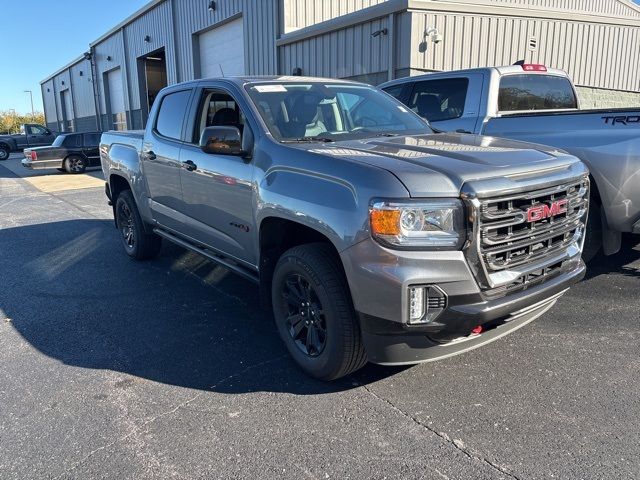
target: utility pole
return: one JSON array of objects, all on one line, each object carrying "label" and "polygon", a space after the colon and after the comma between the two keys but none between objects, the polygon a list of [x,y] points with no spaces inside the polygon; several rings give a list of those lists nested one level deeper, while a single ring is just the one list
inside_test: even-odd
[{"label": "utility pole", "polygon": [[24,90],[24,93],[29,93],[31,102],[32,120],[36,119],[35,118],[35,114],[33,102],[33,95],[31,90]]}]

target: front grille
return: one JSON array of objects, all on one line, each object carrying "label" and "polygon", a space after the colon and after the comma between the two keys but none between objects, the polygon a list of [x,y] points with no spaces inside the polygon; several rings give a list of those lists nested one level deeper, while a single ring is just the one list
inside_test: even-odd
[{"label": "front grille", "polygon": [[[488,281],[488,287],[499,287],[504,290],[532,282],[539,282],[562,266],[561,262],[550,263],[554,258],[558,258],[570,248],[581,244],[585,226],[589,195],[589,182],[587,177],[573,182],[517,195],[485,199],[480,199],[476,206],[478,256]],[[514,278],[513,272],[524,272]],[[528,266],[541,266],[530,270]],[[495,281],[504,278],[505,282]]]}]

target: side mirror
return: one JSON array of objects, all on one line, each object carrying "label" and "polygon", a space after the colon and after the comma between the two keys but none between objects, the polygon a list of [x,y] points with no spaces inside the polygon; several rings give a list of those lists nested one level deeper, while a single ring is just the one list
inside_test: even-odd
[{"label": "side mirror", "polygon": [[52,131],[48,129],[46,129],[45,132],[46,135],[52,135]]},{"label": "side mirror", "polygon": [[242,148],[242,140],[240,132],[237,127],[229,126],[215,126],[205,128],[201,135],[199,145],[203,152],[210,154],[243,156],[244,152]]}]

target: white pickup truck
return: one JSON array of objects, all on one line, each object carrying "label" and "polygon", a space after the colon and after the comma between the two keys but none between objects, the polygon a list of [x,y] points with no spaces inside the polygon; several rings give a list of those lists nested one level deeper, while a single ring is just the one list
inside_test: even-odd
[{"label": "white pickup truck", "polygon": [[552,146],[565,150],[581,159],[590,169],[592,180],[592,197],[584,256],[588,260],[594,257],[602,248],[607,256],[620,250],[622,232],[640,233],[640,109],[580,110],[578,96],[569,76],[563,71],[539,65],[526,64],[501,67],[483,68],[428,74],[400,79],[380,85],[381,89],[397,98],[427,120],[437,130],[508,138]]}]

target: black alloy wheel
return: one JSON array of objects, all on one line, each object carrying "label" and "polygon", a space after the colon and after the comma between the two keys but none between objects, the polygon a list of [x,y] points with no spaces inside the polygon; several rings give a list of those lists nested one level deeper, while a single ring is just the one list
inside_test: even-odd
[{"label": "black alloy wheel", "polygon": [[283,304],[285,308],[286,326],[295,344],[301,352],[310,357],[316,357],[324,351],[327,339],[327,326],[323,308],[317,294],[309,281],[299,274],[291,274],[286,277],[282,291]]},{"label": "black alloy wheel", "polygon": [[120,232],[125,249],[129,254],[134,251],[136,244],[136,235],[133,214],[127,202],[118,202],[117,217],[118,228]]}]

